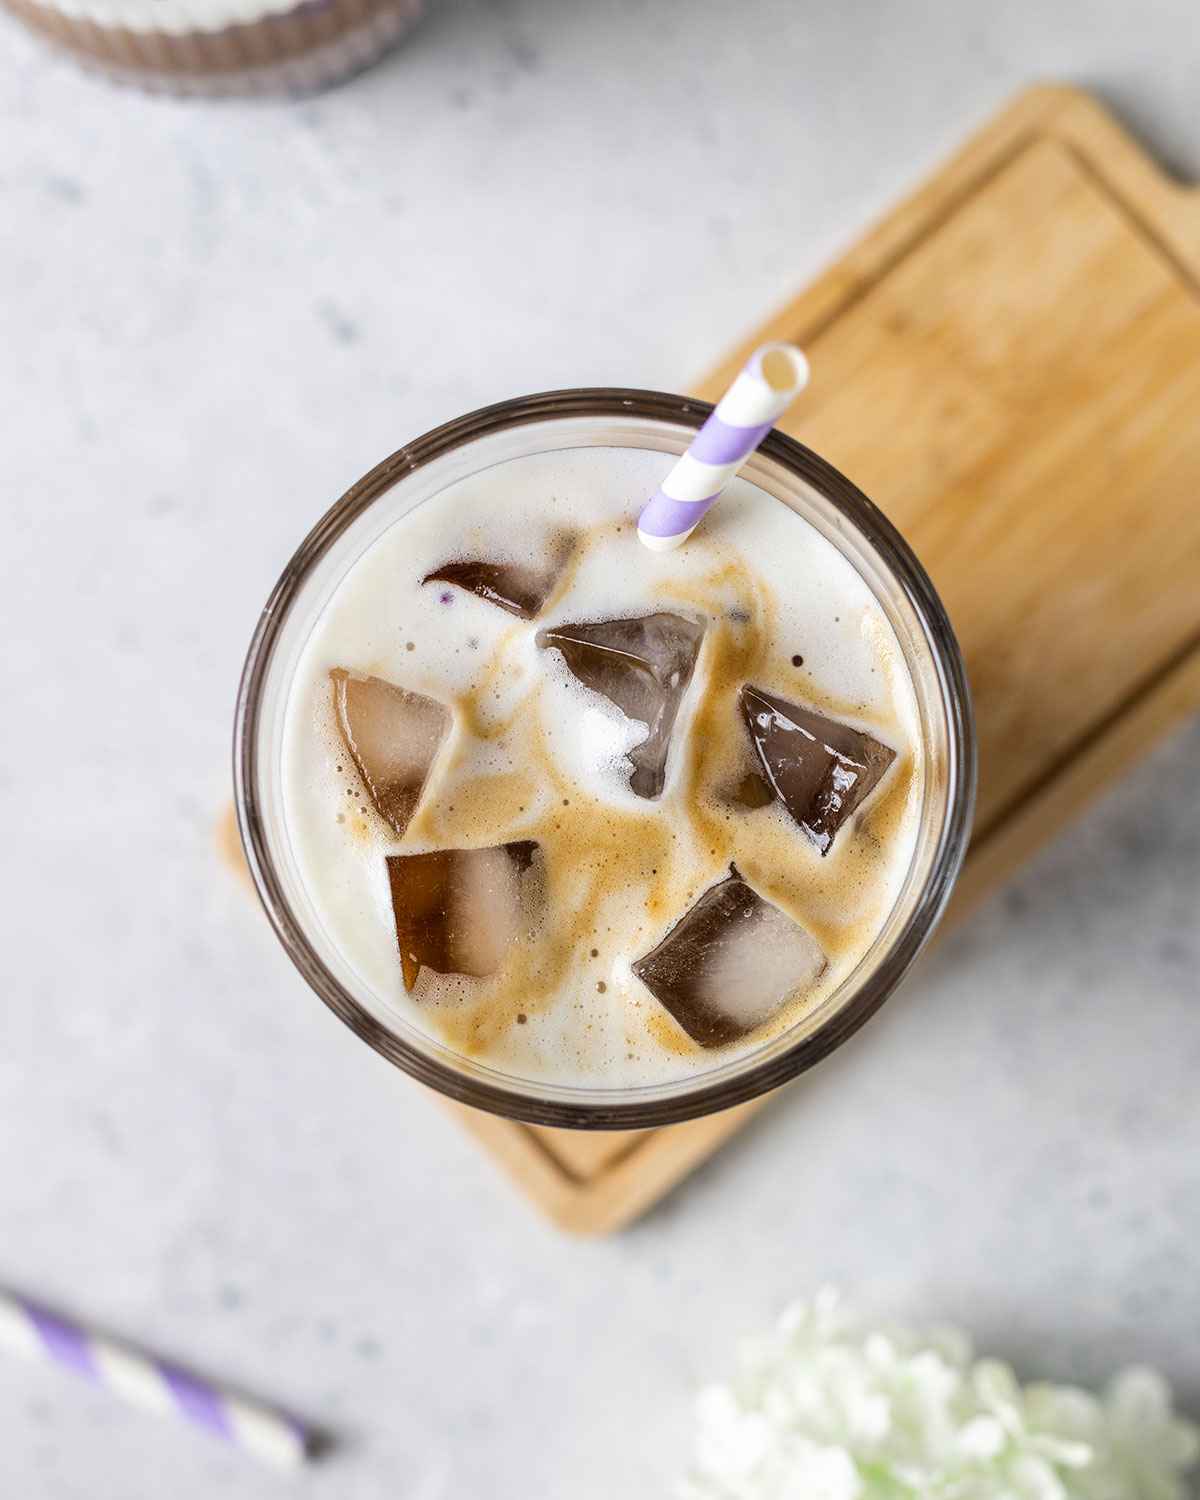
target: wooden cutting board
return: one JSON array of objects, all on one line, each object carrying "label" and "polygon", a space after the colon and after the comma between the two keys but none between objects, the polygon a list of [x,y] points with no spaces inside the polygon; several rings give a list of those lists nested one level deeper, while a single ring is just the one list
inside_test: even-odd
[{"label": "wooden cutting board", "polygon": [[[906,536],[932,574],[963,646],[975,698],[982,760],[976,832],[946,923],[956,922],[1200,702],[1200,196],[1169,182],[1095,100],[1075,90],[1042,86],[1022,94],[930,179],[694,389],[715,402],[753,346],[775,337],[800,343],[813,363],[813,383],[784,427],[858,482]],[[452,1105],[466,1127],[559,1227],[579,1233],[609,1232],[634,1219],[726,1140],[762,1103],[757,1101],[729,1112],[656,1131],[589,1134],[525,1127]]]}]

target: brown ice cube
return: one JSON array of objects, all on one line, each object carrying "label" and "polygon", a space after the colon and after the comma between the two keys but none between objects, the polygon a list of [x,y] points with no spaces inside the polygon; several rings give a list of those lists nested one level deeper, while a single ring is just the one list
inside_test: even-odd
[{"label": "brown ice cube", "polygon": [[441,973],[485,977],[497,973],[523,929],[522,915],[535,898],[526,881],[539,846],[529,840],[497,846],[466,850],[441,850],[418,854],[388,856],[386,860],[398,944],[405,987],[411,993],[423,966]]},{"label": "brown ice cube", "polygon": [[629,719],[647,724],[647,736],[627,754],[633,766],[630,786],[636,795],[655,799],[663,789],[670,739],[678,710],[693,673],[705,628],[702,622],[666,611],[647,616],[550,627],[537,633],[538,646],[559,649],[571,673],[583,684],[614,702]]},{"label": "brown ice cube", "polygon": [[769,783],[756,771],[749,770],[727,786],[724,792],[724,800],[734,806],[746,811],[755,811],[774,802],[775,794]]},{"label": "brown ice cube", "polygon": [[337,667],[330,672],[336,718],[347,749],[364,782],[376,810],[402,838],[414,812],[439,749],[451,725],[451,713],[445,705],[374,676],[364,676]]},{"label": "brown ice cube", "polygon": [[777,797],[823,855],[827,854],[839,829],[877,785],[894,760],[896,752],[866,733],[746,684],[741,690],[740,703],[745,722],[767,780]]},{"label": "brown ice cube", "polygon": [[422,583],[441,581],[464,589],[523,619],[534,619],[552,592],[574,548],[574,538],[568,534],[556,538],[550,559],[543,567],[513,562],[499,562],[480,559],[449,561],[425,576]]},{"label": "brown ice cube", "polygon": [[650,953],[632,964],[633,971],[690,1036],[703,1047],[718,1047],[739,1039],[772,1018],[790,998],[813,984],[823,971],[827,961],[812,935],[778,908],[758,895],[731,865],[730,876],[706,890]]}]

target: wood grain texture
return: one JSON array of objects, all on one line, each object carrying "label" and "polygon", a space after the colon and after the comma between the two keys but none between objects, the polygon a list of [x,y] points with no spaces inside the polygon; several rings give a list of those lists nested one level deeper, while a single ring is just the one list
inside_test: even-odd
[{"label": "wood grain texture", "polygon": [[[1200,707],[1200,196],[1170,183],[1092,98],[1072,90],[1042,86],[1022,95],[925,184],[697,386],[697,394],[715,401],[754,346],[771,337],[804,345],[815,372],[810,390],[782,426],[845,471],[891,517],[927,565],[959,635],[973,688],[980,737],[981,779],[975,838],[946,922],[959,920],[1183,717]],[[754,1105],[660,1131],[593,1136],[532,1129],[476,1115],[469,1126],[556,1224],[578,1233],[604,1233],[632,1220],[716,1148],[760,1106]]]}]

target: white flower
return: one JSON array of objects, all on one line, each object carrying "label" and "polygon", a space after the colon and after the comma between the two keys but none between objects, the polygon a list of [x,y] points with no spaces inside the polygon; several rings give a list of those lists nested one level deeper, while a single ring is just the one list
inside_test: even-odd
[{"label": "white flower", "polygon": [[1150,1371],[1130,1371],[1116,1379],[1102,1400],[1072,1387],[1044,1384],[1022,1387],[1009,1367],[991,1359],[973,1362],[969,1341],[951,1329],[923,1335],[906,1329],[863,1330],[830,1290],[788,1309],[774,1331],[746,1345],[735,1381],[707,1389],[699,1398],[695,1467],[680,1491],[687,1500],[1184,1500],[1183,1471],[1198,1458],[1197,1430],[1173,1415],[1166,1383]]}]

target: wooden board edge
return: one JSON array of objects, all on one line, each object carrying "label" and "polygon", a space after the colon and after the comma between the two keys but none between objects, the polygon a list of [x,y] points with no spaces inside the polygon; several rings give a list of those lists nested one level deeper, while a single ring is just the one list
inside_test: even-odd
[{"label": "wooden board edge", "polygon": [[435,1098],[477,1142],[510,1179],[515,1187],[558,1227],[572,1232],[581,1199],[586,1198],[591,1187],[573,1176],[561,1161],[542,1146],[532,1131],[523,1124],[486,1113],[435,1094]]},{"label": "wooden board edge", "polygon": [[1102,731],[1081,745],[1059,771],[972,846],[939,931],[957,923],[1070,824],[1108,787],[1200,708],[1200,646],[1192,646],[1148,683]]},{"label": "wooden board edge", "polygon": [[1196,282],[1200,272],[1200,188],[1169,176],[1160,165],[1094,96],[1073,89],[1053,119],[1053,136],[1068,149],[1101,189],[1119,205],[1158,252],[1165,254],[1198,293]]},{"label": "wooden board edge", "polygon": [[558,1227],[580,1237],[598,1237],[628,1226],[677,1185],[776,1096],[771,1094],[716,1114],[647,1132],[646,1141],[586,1182],[579,1184],[555,1206],[552,1215]]},{"label": "wooden board edge", "polygon": [[754,349],[767,339],[813,340],[991,175],[1002,168],[1035,135],[1048,135],[1066,146],[1109,196],[1115,197],[1146,237],[1192,281],[1200,275],[1200,189],[1171,179],[1094,96],[1070,85],[1044,83],[1031,86],[982,127],[846,251],[692,388],[695,396],[716,402]]},{"label": "wooden board edge", "polygon": [[[952,155],[931,165],[925,179],[907,196],[897,202],[842,253],[692,388],[694,395],[716,402],[756,347],[767,340],[810,340],[838,316],[989,176],[1009,160],[1021,143],[1057,114],[1094,103],[1086,93],[1066,85],[1038,84],[1025,89],[1000,113],[991,117]],[[1120,137],[1120,129],[1111,121],[1114,132]]]},{"label": "wooden board edge", "polygon": [[527,1199],[560,1230],[583,1238],[608,1234],[631,1223],[687,1175],[774,1096],[754,1100],[733,1109],[664,1129],[646,1131],[643,1140],[589,1179],[579,1178],[525,1125],[434,1096],[480,1145]]}]

